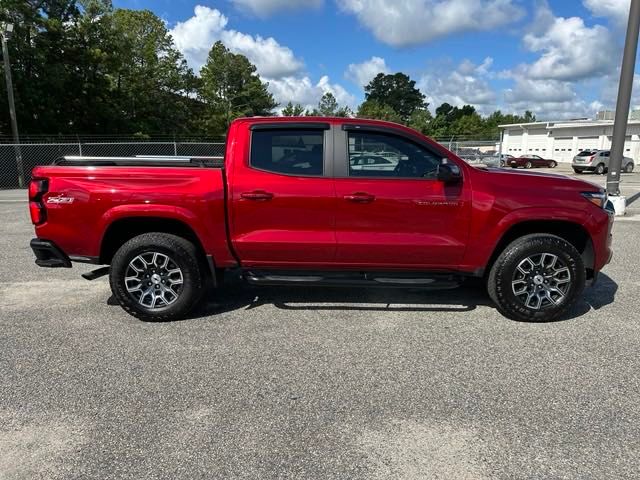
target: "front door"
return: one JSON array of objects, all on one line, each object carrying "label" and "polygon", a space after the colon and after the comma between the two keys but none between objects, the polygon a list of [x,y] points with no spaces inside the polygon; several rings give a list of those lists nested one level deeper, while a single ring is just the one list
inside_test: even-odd
[{"label": "front door", "polygon": [[231,210],[230,227],[232,244],[245,266],[282,268],[293,267],[321,267],[335,260],[335,194],[333,180],[327,170],[333,151],[328,145],[332,145],[329,126],[311,124],[288,128],[257,124],[251,132],[250,152],[246,152],[244,160],[236,162],[230,183]]},{"label": "front door", "polygon": [[[441,155],[400,134],[358,130],[336,133],[336,152],[342,147],[347,154],[345,160],[348,164],[342,178],[336,178],[336,196],[338,204],[336,219],[337,263],[354,266],[412,269],[424,269],[455,266],[462,261],[468,236],[470,217],[469,189],[465,188],[464,179],[458,183],[448,185],[436,179],[438,169],[443,160]],[[345,157],[336,153],[336,159]]]}]

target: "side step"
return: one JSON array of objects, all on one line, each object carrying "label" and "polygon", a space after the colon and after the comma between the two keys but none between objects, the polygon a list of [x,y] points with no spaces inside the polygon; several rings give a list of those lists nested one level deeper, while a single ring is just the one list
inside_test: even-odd
[{"label": "side step", "polygon": [[105,275],[109,274],[110,268],[109,266],[105,266],[97,269],[90,272],[85,273],[81,275],[83,278],[89,281],[92,281]]},{"label": "side step", "polygon": [[375,287],[420,288],[437,290],[457,288],[462,283],[464,276],[451,273],[437,273],[377,272],[339,271],[325,272],[247,270],[245,270],[242,277],[251,285],[275,285],[290,286],[294,285],[307,286],[358,286]]}]

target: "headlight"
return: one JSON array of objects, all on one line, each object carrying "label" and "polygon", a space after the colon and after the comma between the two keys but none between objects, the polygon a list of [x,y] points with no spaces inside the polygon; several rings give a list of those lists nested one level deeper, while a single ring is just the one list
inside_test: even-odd
[{"label": "headlight", "polygon": [[607,202],[607,194],[604,192],[582,192],[582,196],[592,203],[600,208],[604,208]]}]

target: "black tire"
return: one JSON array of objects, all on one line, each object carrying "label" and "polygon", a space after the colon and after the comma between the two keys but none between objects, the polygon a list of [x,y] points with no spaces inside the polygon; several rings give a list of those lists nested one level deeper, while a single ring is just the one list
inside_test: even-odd
[{"label": "black tire", "polygon": [[582,174],[583,172],[583,170],[581,169],[577,169],[575,168],[573,169],[576,174]]},{"label": "black tire", "polygon": [[626,173],[632,173],[634,169],[634,164],[630,162],[625,166],[624,171]]},{"label": "black tire", "polygon": [[605,165],[601,163],[602,164],[598,164],[595,170],[595,173],[599,175],[603,175],[606,171]]},{"label": "black tire", "polygon": [[[114,296],[126,312],[144,321],[169,321],[184,318],[198,305],[204,291],[205,276],[201,270],[198,251],[194,244],[183,238],[170,234],[154,232],[140,235],[126,242],[114,255],[110,270],[110,285]],[[146,283],[148,275],[141,274],[141,280],[135,279],[134,282],[141,282],[138,292],[129,293],[125,279],[128,273],[136,273],[131,265],[134,260],[144,255],[142,262],[152,259],[155,264],[156,258],[153,253],[157,253],[159,258],[169,257],[170,265],[178,268],[180,277],[169,280],[171,274],[157,269],[158,265],[137,262],[138,267],[144,265],[145,272],[159,272],[151,277],[157,277],[158,284],[146,286],[144,295],[151,295],[154,306],[143,305],[143,300],[135,298],[136,294],[142,291],[143,282]],[[162,293],[159,306],[155,306],[156,301],[155,296]],[[165,283],[165,279],[172,284],[164,286],[159,283]],[[177,287],[173,287],[178,281],[182,281]],[[152,287],[161,290],[158,294]],[[165,290],[169,296],[165,298]],[[171,294],[167,288],[171,288]],[[131,285],[135,288],[135,283]]]},{"label": "black tire", "polygon": [[[575,247],[561,238],[550,234],[532,234],[520,238],[508,245],[493,264],[487,280],[487,289],[490,297],[504,316],[513,320],[533,322],[545,322],[557,320],[567,313],[582,293],[584,289],[586,277],[585,267],[580,254]],[[518,268],[528,259],[542,257],[540,263],[545,264],[545,258],[557,257],[553,265],[564,266],[559,270],[566,270],[561,273],[570,279],[561,286],[557,283],[552,286],[549,282],[557,282],[556,278],[545,277],[546,273],[532,275],[531,280],[517,278],[522,275]],[[539,301],[538,309],[525,303],[529,300],[529,292],[533,291],[531,298],[538,300],[545,292],[546,288],[559,289],[566,289],[561,297],[559,293],[545,293],[550,297]],[[515,289],[517,284],[528,290],[517,296]],[[537,286],[537,281],[545,283]],[[551,256],[542,258],[543,254]],[[560,281],[567,280],[561,277]]]},{"label": "black tire", "polygon": [[525,167],[527,169],[531,169],[533,166],[532,162],[526,162]]},{"label": "black tire", "polygon": [[557,166],[557,162],[553,161],[550,164],[550,168],[556,168]]}]

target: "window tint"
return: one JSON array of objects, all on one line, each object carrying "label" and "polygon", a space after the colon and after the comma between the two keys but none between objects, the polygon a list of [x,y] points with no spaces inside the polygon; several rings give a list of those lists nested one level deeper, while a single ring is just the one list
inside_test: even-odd
[{"label": "window tint", "polygon": [[252,138],[250,165],[256,168],[276,173],[305,176],[321,176],[323,172],[323,145],[324,131],[304,130],[267,130],[263,131],[253,131]]},{"label": "window tint", "polygon": [[396,136],[379,133],[352,132],[348,134],[349,176],[397,178],[429,178],[436,179],[438,167],[441,163],[441,158],[412,142]]}]

